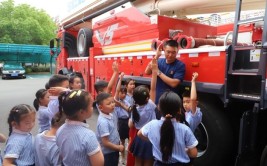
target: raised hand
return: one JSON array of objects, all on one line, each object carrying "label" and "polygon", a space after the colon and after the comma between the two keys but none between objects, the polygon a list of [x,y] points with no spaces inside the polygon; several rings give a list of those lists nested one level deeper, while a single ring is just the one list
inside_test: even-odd
[{"label": "raised hand", "polygon": [[120,76],[119,77],[121,80],[124,76],[124,72],[121,72]]},{"label": "raised hand", "polygon": [[192,75],[192,83],[194,81],[195,82],[198,76],[198,73],[196,72],[195,71]]},{"label": "raised hand", "polygon": [[115,60],[112,65],[112,69],[114,72],[118,72],[119,71],[118,66],[118,64]]}]

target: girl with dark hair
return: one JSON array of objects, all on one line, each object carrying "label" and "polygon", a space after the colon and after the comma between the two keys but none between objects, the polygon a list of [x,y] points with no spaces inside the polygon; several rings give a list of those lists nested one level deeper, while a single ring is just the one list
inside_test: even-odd
[{"label": "girl with dark hair", "polygon": [[76,90],[83,89],[82,86],[83,83],[81,78],[79,76],[75,75],[74,75],[70,77],[69,80],[69,88],[72,90]]},{"label": "girl with dark hair", "polygon": [[56,143],[59,149],[59,153],[62,158],[63,166],[71,166],[75,165],[84,166],[102,166],[104,162],[103,155],[101,149],[94,132],[88,128],[89,126],[82,122],[91,116],[93,112],[92,107],[92,99],[91,95],[87,92],[82,90],[74,90],[72,91],[64,91],[60,94],[58,99],[59,103],[59,118],[64,114],[66,117],[66,122],[58,130],[56,134]]},{"label": "girl with dark hair", "polygon": [[189,165],[190,161],[190,157],[194,159],[197,155],[197,151],[196,146],[198,142],[195,137],[190,128],[184,124],[177,122],[176,118],[180,116],[182,104],[179,96],[172,91],[163,93],[159,100],[159,109],[161,112],[162,116],[161,120],[153,120],[145,125],[142,129],[138,131],[138,135],[144,139],[148,140],[152,143],[153,147],[153,155],[155,159],[154,166],[172,165],[173,166],[184,166]]},{"label": "girl with dark hair", "polygon": [[41,133],[46,130],[49,130],[51,125],[50,122],[49,114],[48,110],[49,96],[50,96],[47,90],[45,89],[39,89],[36,93],[35,95],[36,97],[33,103],[33,104],[35,108],[38,112],[37,114],[38,124],[39,127],[38,132]]},{"label": "girl with dark hair", "polygon": [[131,78],[127,78],[129,79],[126,79],[125,84],[127,91],[125,100],[132,105],[134,104],[133,96],[133,92],[135,88],[135,80]]},{"label": "girl with dark hair", "polygon": [[18,105],[13,107],[10,112],[8,117],[9,131],[9,137],[5,148],[3,165],[25,165],[30,166],[34,165],[34,158],[33,141],[33,137],[31,133],[30,132],[33,128],[35,124],[35,109],[28,105],[24,104],[20,104]]},{"label": "girl with dark hair", "polygon": [[[157,73],[155,72],[157,68],[157,63],[155,58],[152,62],[152,74],[151,87],[150,92],[147,87],[142,85],[135,88],[133,92],[134,105],[131,106],[132,110],[131,114],[131,118],[129,120],[129,127],[131,128],[136,127],[137,131],[143,127],[146,124],[152,120],[156,119],[156,116],[155,111],[156,105],[154,104],[155,96],[155,90]],[[153,164],[152,145],[149,141],[143,140],[139,137],[135,136],[129,146],[130,146],[130,151],[133,155],[135,158],[135,165],[142,166],[149,166]]]}]

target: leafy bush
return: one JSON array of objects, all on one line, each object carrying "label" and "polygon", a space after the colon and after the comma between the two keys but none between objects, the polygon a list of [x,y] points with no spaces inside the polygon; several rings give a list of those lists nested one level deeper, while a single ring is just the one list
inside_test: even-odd
[{"label": "leafy bush", "polygon": [[36,67],[33,66],[31,67],[27,67],[26,69],[26,73],[35,72],[50,72],[50,68],[48,67],[38,67],[34,66]]},{"label": "leafy bush", "polygon": [[26,67],[25,70],[26,73],[31,73],[32,71],[31,67]]}]

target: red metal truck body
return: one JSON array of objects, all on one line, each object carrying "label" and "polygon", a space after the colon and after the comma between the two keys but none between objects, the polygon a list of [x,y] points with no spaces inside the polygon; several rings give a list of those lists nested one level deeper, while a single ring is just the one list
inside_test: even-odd
[{"label": "red metal truck body", "polygon": [[[182,35],[195,38],[212,39],[216,37],[224,35],[233,30],[233,24],[224,25],[216,27],[169,17],[156,15],[149,17],[131,5],[126,5],[123,7],[119,7],[107,12],[100,16],[90,20],[92,27],[84,27],[92,30],[94,34],[89,37],[94,46],[84,48],[89,52],[89,56],[81,57],[75,52],[76,38],[79,38],[79,28],[75,28],[64,29],[59,32],[57,37],[61,39],[61,51],[57,58],[57,73],[66,74],[69,72],[81,74],[84,80],[85,85],[85,89],[95,95],[94,83],[98,80],[110,80],[112,73],[112,63],[117,60],[120,72],[124,72],[126,77],[131,77],[135,79],[138,84],[149,84],[150,76],[144,74],[145,68],[154,56],[155,52],[151,50],[152,40],[156,39],[163,40],[170,37],[170,31],[175,30]],[[189,86],[193,72],[199,72],[197,88],[200,98],[200,106],[203,113],[203,121],[200,126],[198,131],[200,135],[200,146],[198,147],[199,155],[196,161],[196,166],[220,165],[236,159],[229,154],[237,153],[238,135],[239,131],[236,131],[238,127],[241,116],[244,112],[244,109],[250,110],[254,108],[253,96],[258,103],[262,88],[267,88],[267,84],[258,77],[254,80],[253,75],[247,77],[239,73],[230,76],[228,71],[232,46],[230,45],[222,45],[220,46],[203,46],[198,48],[180,49],[177,55],[177,59],[185,63],[186,68],[186,72],[182,87]],[[260,49],[256,47],[252,51],[248,50],[240,53],[236,62],[237,69],[254,69],[259,63]],[[252,44],[261,41],[262,29],[257,27],[253,24],[248,24],[239,28],[239,33],[248,33]],[[233,98],[242,98],[242,101],[249,97],[249,101],[243,103],[230,99],[231,94]],[[263,100],[264,104],[261,103],[261,109],[266,110],[266,102],[267,94],[263,94],[266,98]],[[262,141],[261,144],[265,145],[267,141]],[[266,117],[265,113],[261,117]],[[83,27],[80,23],[79,27]],[[164,58],[163,54],[160,58]],[[263,149],[261,145],[260,151]],[[265,123],[260,120],[260,123]],[[266,73],[266,66],[264,69]]]}]

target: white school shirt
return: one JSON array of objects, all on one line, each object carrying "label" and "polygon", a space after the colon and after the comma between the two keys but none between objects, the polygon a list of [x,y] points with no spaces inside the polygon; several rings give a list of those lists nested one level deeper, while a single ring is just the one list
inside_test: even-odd
[{"label": "white school shirt", "polygon": [[41,133],[46,130],[49,130],[51,125],[51,122],[48,110],[48,107],[43,106],[39,106],[39,108],[37,114],[38,123],[39,127],[38,132]]},{"label": "white school shirt", "polygon": [[58,147],[56,144],[56,137],[54,136],[48,136],[45,134],[49,131],[46,130],[46,131],[36,135],[34,143],[35,161],[35,165],[38,166],[59,166],[61,165],[61,161],[59,157],[59,152]]},{"label": "white school shirt", "polygon": [[[115,111],[119,119],[120,118],[125,119],[129,118],[129,112],[122,108],[123,107],[117,106],[114,108],[114,113]],[[119,100],[119,102],[122,102],[125,106],[129,107],[130,105],[125,99],[123,100]]]},{"label": "white school shirt", "polygon": [[135,103],[134,102],[133,96],[132,96],[127,93],[125,99],[131,106]]},{"label": "white school shirt", "polygon": [[101,112],[100,112],[97,123],[97,130],[96,132],[97,138],[101,146],[103,154],[107,154],[115,151],[104,146],[103,147],[102,141],[102,137],[108,136],[109,141],[114,144],[119,145],[120,143],[120,139],[117,126],[118,120],[116,112],[112,113],[111,113],[108,115],[104,114]]},{"label": "white school shirt", "polygon": [[56,134],[56,143],[59,149],[59,153],[62,158],[62,163],[63,161],[64,166],[90,166],[89,157],[99,152],[100,150],[100,146],[97,140],[96,136],[94,132],[88,128],[89,126],[88,124],[81,122],[76,121],[72,121],[67,119],[65,123],[58,130]]},{"label": "white school shirt", "polygon": [[197,107],[196,110],[195,114],[193,116],[192,111],[186,112],[185,113],[185,118],[188,123],[190,128],[192,131],[193,132],[194,132],[198,125],[201,123],[202,119],[202,112],[201,112],[199,107]]},{"label": "white school shirt", "polygon": [[4,158],[15,158],[15,162],[14,164],[18,166],[31,165],[35,164],[34,163],[34,153],[33,142],[33,138],[32,134],[28,132],[24,132],[13,128],[12,131],[12,132],[7,141],[4,153]]},{"label": "white school shirt", "polygon": [[[190,162],[190,159],[186,152],[185,148],[191,148],[195,147],[199,143],[198,142],[190,128],[184,124],[177,122],[176,119],[172,119],[172,123],[174,127],[175,135],[174,145],[173,148],[171,158],[165,163],[173,163],[177,162],[188,163]],[[161,120],[153,120],[145,125],[141,130],[142,134],[149,139],[152,144],[153,154],[154,158],[159,161],[163,162],[162,159],[162,154],[160,148],[160,130],[162,125],[165,118],[161,118]]]},{"label": "white school shirt", "polygon": [[140,129],[146,124],[151,121],[151,120],[156,119],[155,110],[156,106],[153,101],[149,99],[148,103],[142,106],[135,107],[137,108],[137,112],[139,113],[140,117],[139,122],[135,123],[132,116],[133,113],[131,111],[131,119],[134,124],[136,128],[136,129]]},{"label": "white school shirt", "polygon": [[48,114],[47,114],[49,118],[49,121],[51,121],[54,116],[58,111],[59,113],[59,105],[58,96],[49,96],[49,100],[50,98],[48,105]]}]

